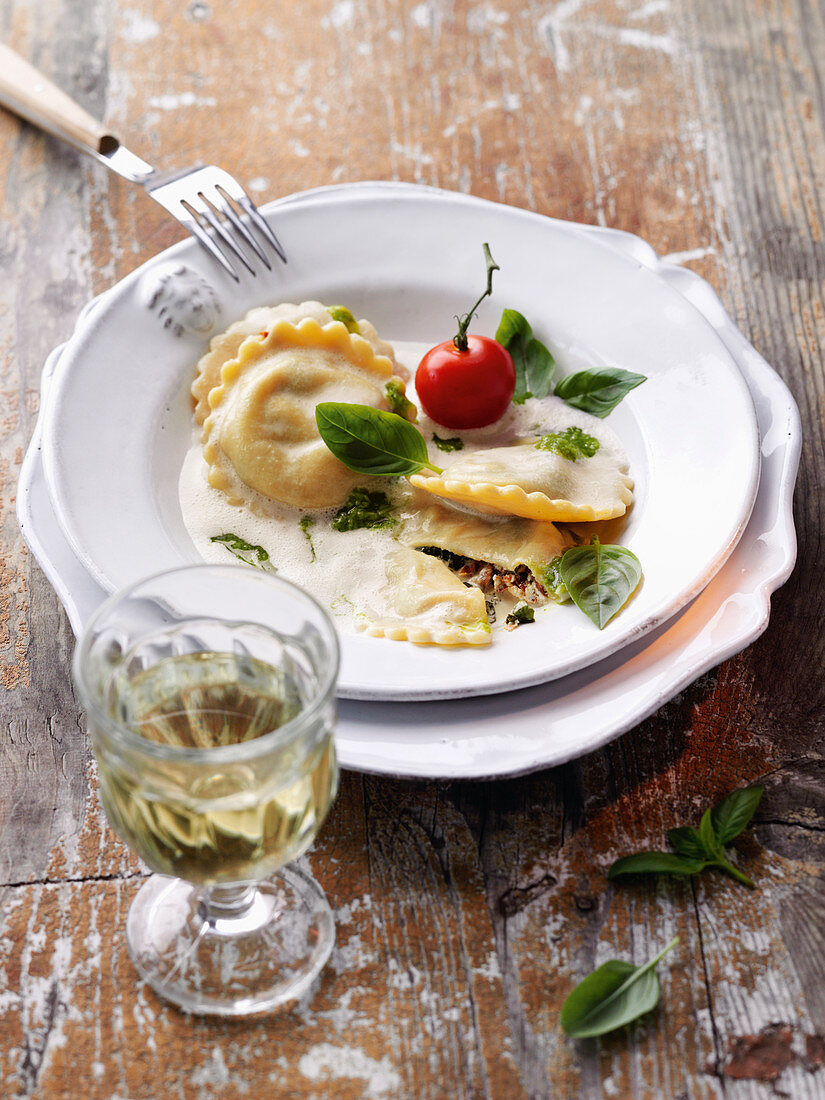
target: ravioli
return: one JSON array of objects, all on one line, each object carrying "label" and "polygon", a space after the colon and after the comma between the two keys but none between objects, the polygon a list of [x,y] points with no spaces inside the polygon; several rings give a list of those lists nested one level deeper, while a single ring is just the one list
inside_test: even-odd
[{"label": "ravioli", "polygon": [[354,474],[329,451],[317,431],[314,408],[322,401],[353,402],[387,410],[384,386],[394,375],[394,361],[376,353],[371,343],[359,334],[349,332],[343,323],[335,321],[322,325],[312,317],[294,324],[281,318],[258,336],[247,336],[235,356],[220,367],[219,382],[207,393],[210,412],[203,424],[203,454],[209,466],[208,483],[224,492],[230,502],[265,511],[270,501],[303,509],[319,509],[340,505],[362,478]]},{"label": "ravioli", "polygon": [[[190,388],[195,402],[195,422],[202,425],[210,411],[208,400],[209,392],[220,383],[221,370],[225,363],[237,357],[241,345],[248,336],[269,332],[278,321],[284,320],[296,325],[309,317],[322,326],[330,324],[333,320],[328,308],[318,301],[311,300],[299,304],[289,303],[255,308],[247,313],[245,317],[229,326],[227,330],[211,339],[210,350],[198,362],[196,378]],[[380,339],[372,323],[361,318],[358,322],[358,334],[372,346],[376,355],[386,357],[392,364],[394,373],[407,380],[408,371],[397,363],[392,346],[387,342]]]},{"label": "ravioli", "polygon": [[594,456],[572,461],[554,453],[537,448],[533,442],[504,447],[478,450],[458,459],[440,475],[413,474],[408,478],[412,485],[440,497],[470,505],[484,511],[552,522],[569,522],[605,520],[623,515],[632,501],[632,479],[627,475],[625,462],[603,446]]},{"label": "ravioli", "polygon": [[361,626],[368,635],[416,643],[446,646],[465,645],[488,645],[492,641],[484,594],[474,586],[465,586],[440,560],[400,545],[384,559],[387,584],[383,592],[385,606],[378,613],[366,614]]},{"label": "ravioli", "polygon": [[515,517],[500,519],[473,515],[426,499],[422,493],[418,493],[415,506],[406,520],[399,535],[400,541],[415,548],[434,547],[477,561],[490,563],[504,570],[513,571],[524,565],[534,573],[575,544],[575,540],[552,523]]}]

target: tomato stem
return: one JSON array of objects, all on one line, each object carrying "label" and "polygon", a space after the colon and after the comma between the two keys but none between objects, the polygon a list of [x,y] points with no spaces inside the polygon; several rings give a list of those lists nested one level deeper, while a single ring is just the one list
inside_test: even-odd
[{"label": "tomato stem", "polygon": [[461,317],[456,317],[458,324],[458,330],[453,340],[455,347],[460,351],[466,351],[468,347],[467,330],[471,320],[475,315],[476,311],[483,300],[492,294],[492,284],[493,272],[500,269],[492,257],[488,243],[484,243],[483,248],[487,272],[487,284],[486,288],[469,312]]}]

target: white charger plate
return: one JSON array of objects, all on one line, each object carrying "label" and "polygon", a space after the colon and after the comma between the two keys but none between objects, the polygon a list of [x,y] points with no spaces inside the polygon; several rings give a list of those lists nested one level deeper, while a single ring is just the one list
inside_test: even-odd
[{"label": "white charger plate", "polygon": [[[640,239],[617,231],[581,226],[576,231],[641,263],[700,310],[735,360],[750,388],[761,434],[762,476],[750,521],[732,555],[697,599],[668,623],[616,655],[556,682],[488,698],[415,704],[343,701],[335,743],[342,766],[362,771],[422,778],[473,778],[500,777],[556,765],[596,749],[636,724],[696,678],[758,637],[768,624],[771,593],[788,578],[795,559],[792,497],[801,444],[798,410],[786,386],[737,330],[709,286],[695,274],[657,260],[653,250]],[[41,415],[22,467],[18,493],[18,514],[24,536],[63,603],[76,634],[107,593],[74,552],[56,520],[41,460],[43,412],[50,402],[51,382],[60,362],[62,349],[55,349],[43,369]],[[83,312],[85,321],[94,305]]]},{"label": "white charger plate", "polygon": [[556,354],[562,374],[586,366],[619,366],[648,376],[608,418],[629,454],[636,501],[621,539],[644,564],[644,584],[625,610],[601,633],[572,604],[553,610],[532,627],[498,637],[488,649],[420,647],[345,633],[339,693],[343,698],[424,700],[496,693],[555,679],[611,655],[667,621],[703,589],[731,553],[751,512],[759,478],[758,431],[749,389],[728,350],[701,313],[632,255],[606,247],[600,238],[571,225],[470,197],[404,185],[371,184],[325,189],[296,196],[268,208],[290,258],[290,264],[237,285],[215,267],[193,240],[181,243],[124,279],[85,314],[60,357],[43,414],[43,454],[46,477],[61,527],[79,561],[108,592],[157,570],[200,559],[182,523],[177,494],[178,473],[190,438],[191,412],[188,388],[208,336],[164,327],[176,303],[160,318],[147,307],[162,274],[183,263],[213,288],[222,328],[256,305],[313,298],[346,303],[358,316],[368,316],[386,338],[438,341],[450,336],[454,314],[467,309],[484,280],[480,243],[487,240],[501,269],[496,275],[494,299],[483,304],[473,329],[493,334],[503,307],[518,308]]}]

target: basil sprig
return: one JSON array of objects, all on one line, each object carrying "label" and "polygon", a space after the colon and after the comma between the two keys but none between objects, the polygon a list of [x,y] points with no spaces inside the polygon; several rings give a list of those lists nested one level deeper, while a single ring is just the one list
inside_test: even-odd
[{"label": "basil sprig", "polygon": [[512,400],[514,404],[523,404],[528,397],[542,398],[553,392],[569,405],[601,418],[606,417],[628,392],[646,380],[646,376],[615,368],[580,371],[561,379],[552,390],[556,366],[553,354],[533,335],[531,326],[524,316],[515,310],[505,308],[494,339],[510,352],[516,372],[516,385]]},{"label": "basil sprig", "polygon": [[323,402],[316,406],[315,415],[317,427],[323,441],[334,455],[350,469],[359,474],[382,476],[405,476],[426,468],[440,474],[444,471],[429,463],[426,443],[421,433],[408,421],[397,415],[365,405],[334,402]]},{"label": "basil sprig", "polygon": [[210,541],[214,543],[221,543],[237,558],[244,563],[261,569],[267,572],[278,572],[271,562],[269,554],[261,545],[250,543],[234,533],[223,533],[211,537]]},{"label": "basil sprig", "polygon": [[639,967],[623,960],[610,960],[601,965],[574,988],[563,1003],[560,1016],[561,1027],[572,1038],[589,1038],[603,1035],[632,1022],[653,1009],[660,999],[660,986],[655,970],[656,964],[678,943],[678,935],[656,957]]},{"label": "basil sprig", "polygon": [[676,854],[669,852],[648,851],[620,858],[609,869],[608,878],[613,879],[623,875],[653,873],[691,875],[709,868],[718,868],[749,888],[755,888],[750,878],[727,860],[723,848],[743,831],[752,819],[764,791],[762,784],[733,791],[715,807],[705,811],[698,828],[684,826],[668,830],[667,839]]},{"label": "basil sprig", "polygon": [[621,610],[639,584],[642,576],[642,569],[639,558],[624,546],[602,544],[595,539],[591,545],[574,547],[565,551],[558,564],[558,572],[573,602],[601,629]]},{"label": "basil sprig", "polygon": [[533,336],[531,327],[522,314],[515,310],[505,308],[495,336],[496,341],[508,350],[512,358],[516,374],[516,384],[512,401],[516,404],[523,404],[528,397],[544,397],[550,394],[555,370],[555,361],[549,350]]},{"label": "basil sprig", "polygon": [[607,368],[598,370],[588,370],[577,372],[562,379],[557,383],[554,393],[569,405],[601,418],[605,418],[629,392],[646,380],[646,376],[630,372],[617,368]]}]

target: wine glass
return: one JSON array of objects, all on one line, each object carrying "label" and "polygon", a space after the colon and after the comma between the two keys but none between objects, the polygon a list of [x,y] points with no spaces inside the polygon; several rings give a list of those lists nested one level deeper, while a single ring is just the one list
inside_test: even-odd
[{"label": "wine glass", "polygon": [[336,634],[327,614],[310,595],[286,581],[246,565],[194,565],[154,575],[109,598],[90,620],[75,650],[73,674],[98,763],[100,798],[114,830],[157,873],[149,877],[134,898],[127,920],[127,943],[138,973],[162,996],[189,1011],[234,1016],[270,1010],[301,995],[327,961],[334,939],[333,917],[321,887],[307,873],[290,863],[310,846],[336,792],[338,774],[332,737],[339,652]]}]

